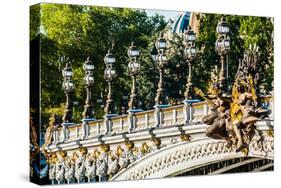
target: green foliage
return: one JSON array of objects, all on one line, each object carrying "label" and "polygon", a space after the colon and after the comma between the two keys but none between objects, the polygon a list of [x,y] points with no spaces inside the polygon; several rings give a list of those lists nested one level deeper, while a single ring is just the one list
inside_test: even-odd
[{"label": "green foliage", "polygon": [[[231,49],[227,57],[228,63],[228,71],[229,75],[228,82],[232,83],[238,67],[239,60],[243,58],[244,50],[255,44],[260,47],[260,55],[259,66],[262,79],[260,84],[263,84],[267,90],[271,90],[271,83],[273,79],[273,67],[272,46],[272,39],[273,25],[270,19],[271,18],[247,16],[240,16],[226,15],[226,21],[230,27],[230,31]],[[205,14],[199,18],[200,24],[197,45],[201,51],[200,55],[194,69],[194,79],[195,85],[200,86],[203,88],[207,86],[206,81],[210,76],[210,72],[216,65],[220,67],[219,58],[215,51],[216,31],[216,27],[222,15],[216,14]]]},{"label": "green foliage", "polygon": [[[144,110],[153,108],[158,80],[158,70],[150,55],[150,51],[159,35],[160,31],[167,30],[164,18],[158,15],[148,17],[145,11],[125,8],[94,7],[74,5],[48,4],[44,3],[31,9],[31,19],[30,24],[32,40],[40,33],[41,47],[41,104],[43,119],[45,125],[51,112],[63,116],[65,97],[62,87],[62,70],[64,65],[60,60],[61,55],[70,58],[74,74],[73,79],[76,87],[72,100],[76,102],[73,112],[73,118],[76,123],[80,121],[86,96],[83,79],[84,73],[82,66],[88,55],[95,65],[94,74],[95,83],[92,92],[94,116],[101,119],[103,115],[103,108],[98,104],[97,99],[101,99],[105,103],[108,86],[103,77],[105,66],[102,60],[114,41],[115,45],[113,51],[116,58],[116,67],[118,76],[113,85],[113,92],[117,114],[121,112],[121,107],[127,105],[129,99],[124,99],[123,96],[130,96],[131,80],[127,70],[128,62],[127,51],[132,40],[142,53],[139,59],[141,63],[141,72],[137,80],[137,84],[139,92],[140,106]],[[239,61],[243,56],[244,48],[248,48],[250,44],[256,43],[261,48],[261,69],[263,73],[263,83],[270,90],[273,77],[273,48],[272,39],[273,23],[267,18],[244,16],[226,16],[226,20],[230,26],[231,50],[228,55],[229,71],[229,82],[233,81]],[[193,66],[193,84],[197,87],[206,89],[210,74],[215,65],[219,65],[219,57],[215,52],[216,26],[222,16],[215,14],[205,14],[199,18],[200,25],[196,43],[199,52],[198,57]],[[184,93],[188,69],[183,57],[183,45],[181,36],[174,34],[174,39],[169,41],[170,48],[168,53],[169,63],[165,74],[167,94],[170,99],[181,101]]]},{"label": "green foliage", "polygon": [[[101,99],[105,102],[106,96],[107,83],[104,81],[103,74],[105,67],[103,59],[114,40],[115,44],[113,51],[116,58],[116,68],[119,75],[113,86],[115,105],[117,107],[116,111],[120,112],[121,103],[128,103],[128,101],[123,101],[122,96],[129,96],[131,87],[131,80],[127,72],[127,66],[128,62],[127,51],[132,40],[142,52],[140,60],[142,65],[142,72],[139,76],[138,81],[140,96],[147,96],[152,92],[151,87],[155,81],[149,68],[153,65],[147,46],[151,44],[151,37],[163,29],[166,24],[162,16],[157,15],[149,18],[144,11],[131,9],[121,8],[94,7],[71,5],[49,4],[41,4],[40,8],[41,24],[41,69],[42,73],[41,78],[41,88],[42,110],[44,114],[50,114],[55,108],[61,117],[63,113],[63,106],[61,105],[65,100],[64,92],[62,88],[62,77],[61,72],[64,66],[60,61],[60,56],[65,56],[71,59],[74,74],[73,79],[76,87],[73,100],[79,102],[74,108],[74,121],[80,121],[86,95],[83,81],[84,73],[82,66],[88,55],[94,63],[95,67],[94,74],[95,83],[93,89],[93,101],[95,117],[100,119],[103,114],[103,110],[96,100]],[[142,105],[145,109],[145,104],[152,98],[143,97]],[[145,69],[149,69],[148,73]]]}]

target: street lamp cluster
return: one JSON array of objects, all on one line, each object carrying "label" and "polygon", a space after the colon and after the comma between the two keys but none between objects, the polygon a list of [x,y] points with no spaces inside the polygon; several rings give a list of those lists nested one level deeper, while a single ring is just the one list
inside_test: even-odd
[{"label": "street lamp cluster", "polygon": [[163,105],[167,104],[166,95],[165,96],[164,77],[164,70],[168,62],[167,56],[165,55],[165,51],[167,47],[167,42],[163,36],[163,33],[161,33],[159,38],[158,39],[155,43],[155,47],[156,47],[158,53],[155,58],[155,60],[158,66],[159,74],[159,79],[157,93],[155,99],[155,104],[158,105]]},{"label": "street lamp cluster", "polygon": [[69,61],[65,60],[64,56],[61,60],[66,62],[65,65],[65,67],[62,72],[63,78],[64,78],[63,83],[62,85],[65,92],[66,98],[66,102],[64,114],[63,119],[63,123],[71,123],[72,119],[72,110],[71,95],[75,88],[73,81],[72,83],[72,78],[73,74],[72,69],[70,66]]},{"label": "street lamp cluster", "polygon": [[[168,59],[166,55],[167,46],[167,42],[164,37],[162,32],[155,43],[154,47],[151,52],[152,58],[156,64],[159,72],[158,86],[155,98],[155,108],[161,115],[161,108],[168,106],[167,97],[165,94],[165,80],[164,71],[168,64]],[[189,25],[183,34],[184,54],[185,61],[188,66],[188,74],[184,96],[186,105],[192,103],[195,97],[192,82],[192,68],[197,56],[197,51],[195,43],[196,39],[196,35]],[[221,20],[218,24],[216,29],[218,37],[215,44],[216,50],[220,57],[221,67],[219,81],[219,86],[222,92],[227,92],[227,86],[225,72],[225,58],[230,49],[229,27],[225,21],[223,16]],[[136,85],[136,79],[140,72],[140,63],[138,60],[140,53],[139,49],[132,43],[127,52],[129,59],[128,68],[128,72],[132,79],[132,85],[130,97],[128,104],[129,108],[128,112],[132,117],[132,121],[135,112],[143,111],[139,109],[138,100],[138,93]],[[115,66],[116,61],[111,48],[103,59],[106,66],[104,73],[104,78],[108,84],[108,89],[107,98],[104,110],[106,119],[114,115],[114,103],[112,93],[112,83],[117,78],[117,74]],[[84,82],[87,95],[84,108],[83,116],[83,120],[88,120],[92,119],[92,102],[91,91],[94,84],[94,76],[93,78],[94,64],[88,57],[83,66],[85,73]],[[72,81],[73,72],[68,61],[67,61],[63,70],[63,86],[66,96],[66,101],[65,110],[63,118],[63,123],[71,123],[72,111],[70,96],[74,89],[74,85]],[[160,119],[158,123],[161,124]]]},{"label": "street lamp cluster", "polygon": [[230,29],[228,25],[225,20],[225,17],[222,17],[220,22],[218,24],[216,30],[218,36],[215,44],[215,48],[220,57],[221,67],[219,75],[219,86],[222,93],[222,94],[226,94],[228,87],[227,89],[226,74],[226,66],[225,59],[230,49],[230,39],[229,35]]},{"label": "street lamp cluster", "polygon": [[94,83],[94,79],[93,75],[94,65],[92,61],[91,61],[89,57],[88,57],[83,66],[83,68],[85,72],[85,76],[84,78],[87,95],[85,103],[83,115],[83,119],[89,119],[91,118],[93,113],[92,108],[92,103],[91,90]]},{"label": "street lamp cluster", "polygon": [[105,72],[104,73],[104,77],[108,84],[108,92],[107,96],[106,105],[104,111],[107,114],[113,114],[114,112],[114,105],[112,95],[112,83],[115,79],[117,76],[116,70],[115,68],[115,64],[116,60],[114,56],[111,51],[110,49],[107,54],[106,54],[104,58],[104,62],[106,66]]},{"label": "street lamp cluster", "polygon": [[192,65],[197,56],[197,52],[195,44],[196,36],[192,29],[191,30],[191,26],[188,26],[188,31],[187,29],[184,33],[184,45],[185,43],[184,56],[186,61],[188,65],[188,74],[186,86],[186,90],[184,94],[185,98],[185,100],[189,100],[193,98],[194,96],[194,92],[192,86]]},{"label": "street lamp cluster", "polygon": [[133,43],[132,43],[128,50],[128,55],[130,59],[128,66],[128,71],[130,75],[132,78],[132,87],[131,91],[130,100],[128,106],[129,106],[129,110],[134,110],[138,109],[137,91],[136,84],[136,77],[140,72],[140,62],[136,59],[139,57],[140,53],[140,52]]}]

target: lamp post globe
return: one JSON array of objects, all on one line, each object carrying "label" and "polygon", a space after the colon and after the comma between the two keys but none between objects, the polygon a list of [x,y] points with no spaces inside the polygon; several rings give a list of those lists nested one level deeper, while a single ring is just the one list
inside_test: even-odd
[{"label": "lamp post globe", "polygon": [[184,33],[184,41],[188,43],[192,43],[195,42],[196,38],[196,35],[192,29],[191,26],[188,26],[188,28]]},{"label": "lamp post globe", "polygon": [[129,110],[136,110],[138,107],[137,93],[136,80],[137,75],[140,73],[140,62],[136,59],[139,57],[140,53],[139,49],[135,46],[134,45],[133,41],[128,49],[128,51],[127,53],[130,59],[128,66],[128,72],[129,74],[132,78],[132,85],[130,99],[128,104],[129,108]]},{"label": "lamp post globe", "polygon": [[111,65],[110,64],[114,65],[116,61],[115,57],[111,52],[109,49],[108,52],[105,56],[104,58],[104,62],[106,65],[107,66]]},{"label": "lamp post globe", "polygon": [[221,67],[219,75],[219,87],[222,94],[227,93],[228,91],[226,76],[226,65],[225,60],[226,56],[230,50],[230,36],[229,38],[230,29],[226,21],[225,22],[225,17],[222,17],[216,28],[217,35],[217,39],[215,44],[215,48],[220,58]]},{"label": "lamp post globe", "polygon": [[132,42],[130,47],[129,48],[127,53],[130,59],[131,58],[138,58],[140,54],[140,53],[139,49],[135,46],[133,42]]},{"label": "lamp post globe", "polygon": [[116,60],[115,57],[109,49],[108,52],[105,56],[104,58],[104,62],[106,66],[106,68],[104,74],[104,78],[108,84],[108,91],[106,103],[104,110],[105,114],[113,114],[114,110],[114,105],[112,95],[112,83],[117,76],[117,74],[115,68],[115,64]]},{"label": "lamp post globe", "polygon": [[158,65],[159,75],[158,87],[157,92],[155,99],[155,104],[158,105],[163,105],[167,104],[167,99],[165,94],[165,90],[164,83],[165,85],[164,78],[164,71],[165,67],[168,63],[168,60],[166,54],[165,56],[165,51],[167,47],[167,42],[163,36],[163,33],[160,33],[160,36],[155,43],[155,46],[158,52],[158,53],[155,58],[155,62],[156,61]]},{"label": "lamp post globe", "polygon": [[66,98],[66,102],[65,109],[63,117],[63,123],[70,123],[72,120],[72,109],[71,96],[70,96],[73,91],[74,91],[75,87],[75,86],[71,79],[73,75],[72,69],[71,68],[69,62],[66,62],[65,65],[65,67],[62,72],[63,80],[64,78],[62,86],[65,92]]},{"label": "lamp post globe", "polygon": [[160,39],[159,37],[158,39],[155,43],[155,47],[159,50],[165,50],[167,47],[167,42],[165,38],[163,37],[163,33],[161,33],[160,35]]},{"label": "lamp post globe", "polygon": [[223,16],[222,15],[221,20],[218,24],[216,28],[216,32],[221,35],[226,34],[228,34],[230,31],[230,29],[228,25],[225,20],[225,17]]},{"label": "lamp post globe", "polygon": [[184,33],[184,43],[185,47],[184,52],[184,57],[188,66],[188,73],[186,85],[186,89],[184,93],[185,99],[185,100],[189,100],[193,98],[194,97],[194,93],[192,81],[192,65],[194,62],[197,56],[197,52],[195,44],[196,39],[196,35],[192,29],[191,26],[188,26],[188,28]]},{"label": "lamp post globe", "polygon": [[89,57],[88,57],[86,61],[84,62],[83,67],[85,74],[84,80],[86,92],[87,93],[84,108],[83,115],[83,119],[89,119],[91,118],[93,113],[92,108],[92,95],[91,91],[92,87],[94,84],[94,76],[93,78],[94,65],[92,61],[91,61]]}]

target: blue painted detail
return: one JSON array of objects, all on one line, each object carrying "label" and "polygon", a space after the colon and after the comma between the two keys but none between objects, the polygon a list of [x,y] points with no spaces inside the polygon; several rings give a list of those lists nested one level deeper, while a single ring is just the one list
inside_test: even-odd
[{"label": "blue painted detail", "polygon": [[107,114],[103,117],[107,118],[105,117],[113,117],[119,115],[117,114]]},{"label": "blue painted detail", "polygon": [[142,112],[144,110],[142,109],[131,109],[126,112],[134,112],[132,113],[138,112]]},{"label": "blue painted detail", "polygon": [[190,13],[188,12],[181,12],[177,17],[173,24],[172,25],[172,31],[175,33],[183,33],[185,29],[187,29],[188,26],[190,21]]},{"label": "blue painted detail", "polygon": [[75,125],[75,123],[62,123],[62,125],[69,126]]},{"label": "blue painted detail", "polygon": [[171,104],[157,104],[159,105],[155,105],[154,108],[165,108],[171,106]]},{"label": "blue painted detail", "polygon": [[195,102],[200,102],[200,100],[198,99],[191,99],[189,100],[184,100],[183,102],[188,104],[197,103]]},{"label": "blue painted detail", "polygon": [[95,118],[84,118],[80,121],[84,122],[84,121],[88,122],[91,121],[95,121],[97,119]]}]

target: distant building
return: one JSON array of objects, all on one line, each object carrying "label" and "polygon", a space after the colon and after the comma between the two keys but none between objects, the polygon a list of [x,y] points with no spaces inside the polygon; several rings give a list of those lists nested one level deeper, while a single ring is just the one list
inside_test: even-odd
[{"label": "distant building", "polygon": [[196,34],[198,34],[199,30],[200,23],[200,19],[198,19],[198,17],[201,18],[203,14],[201,13],[192,12],[190,15],[190,21],[189,23],[191,27]]},{"label": "distant building", "polygon": [[171,28],[172,32],[176,33],[180,34],[178,33],[183,33],[185,29],[187,29],[188,26],[190,21],[190,13],[188,12],[180,12],[175,20],[173,20],[171,24]]},{"label": "distant building", "polygon": [[203,14],[202,13],[198,13],[194,12],[193,13],[187,12],[180,12],[177,17],[173,20],[170,20],[167,26],[168,27],[169,27],[170,32],[180,34],[182,34],[187,28],[189,24],[193,30],[197,35],[199,31],[200,19],[197,19],[199,15],[199,18],[202,17]]}]

